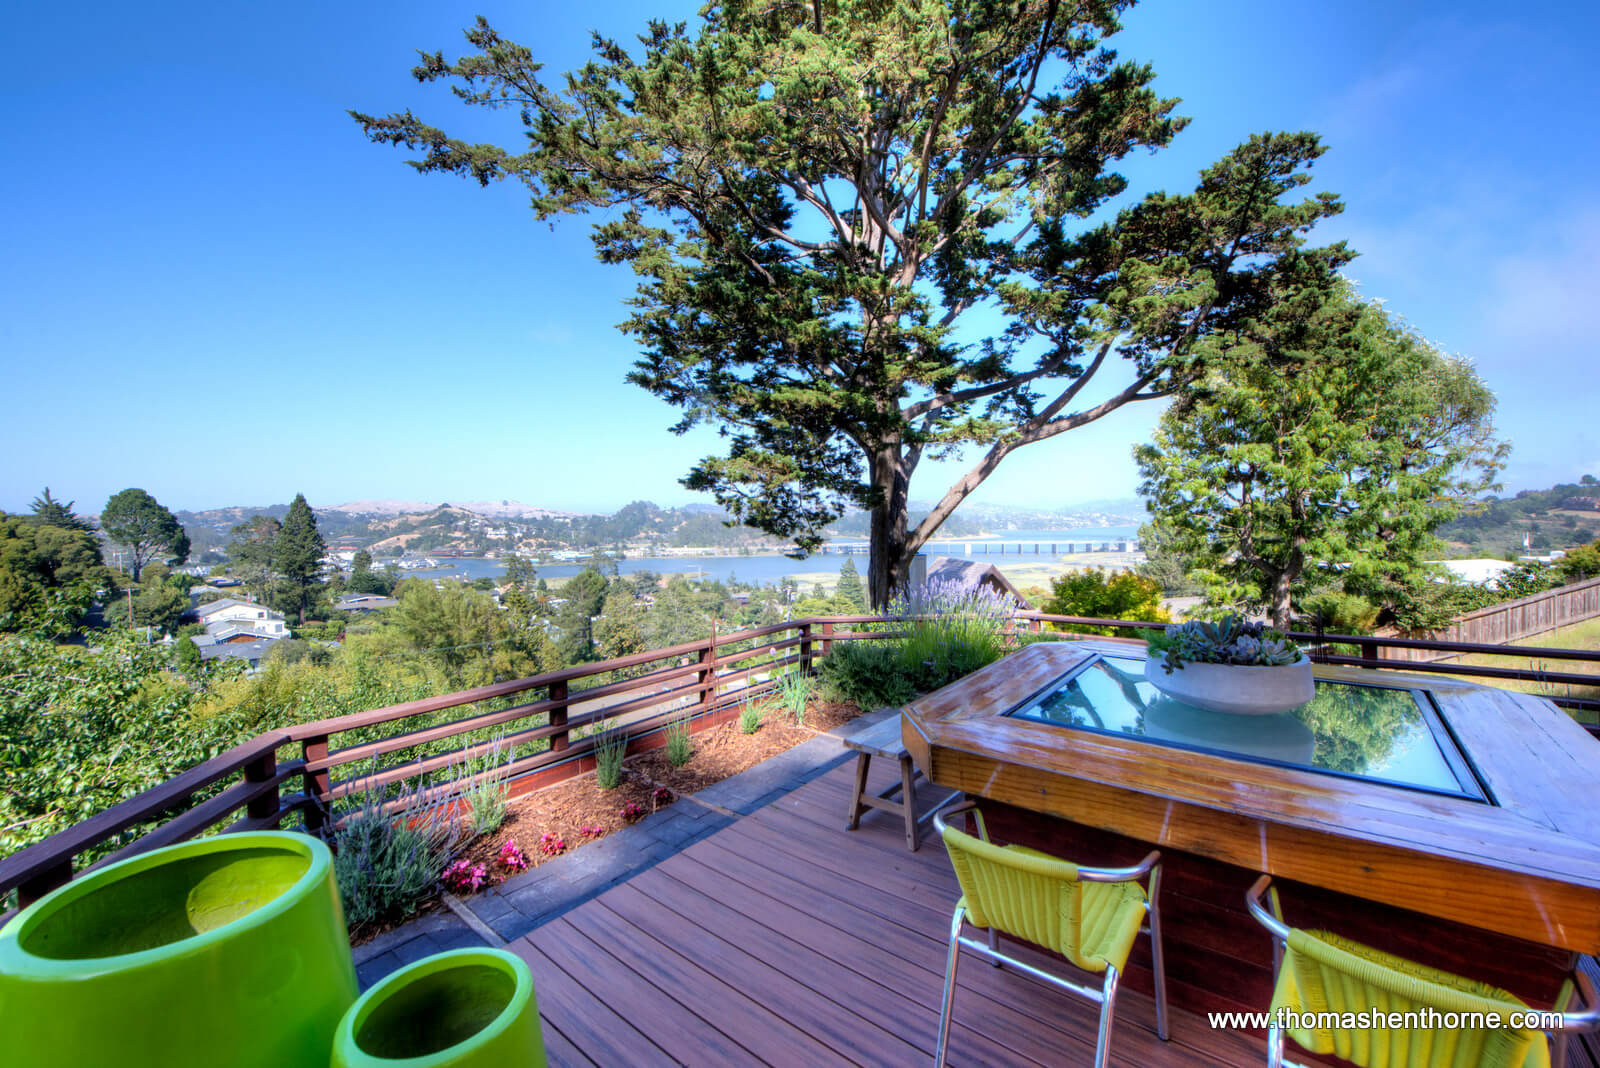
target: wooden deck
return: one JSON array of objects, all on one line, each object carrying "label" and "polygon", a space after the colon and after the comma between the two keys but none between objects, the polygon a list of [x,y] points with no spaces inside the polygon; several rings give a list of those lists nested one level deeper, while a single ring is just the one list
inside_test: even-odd
[{"label": "wooden deck", "polygon": [[[916,1064],[931,1061],[935,1043],[948,922],[959,891],[938,839],[909,854],[899,819],[873,812],[855,833],[844,831],[853,761],[509,945],[533,970],[552,1064]],[[950,1059],[952,1064],[1078,1065],[1092,1063],[1097,1007],[966,954],[961,965]],[[1265,1053],[1258,1039],[1212,1030],[1201,1017],[1175,1011],[1170,1043],[1156,1039],[1151,999],[1126,990],[1118,996],[1113,1063],[1139,1066],[1260,1065]],[[897,769],[873,767],[873,786],[886,786]],[[918,796],[936,799],[939,788],[923,785]]]}]

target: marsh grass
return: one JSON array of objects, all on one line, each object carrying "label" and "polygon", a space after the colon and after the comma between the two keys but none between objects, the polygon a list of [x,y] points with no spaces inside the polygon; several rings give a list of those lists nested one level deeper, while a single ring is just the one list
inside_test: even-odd
[{"label": "marsh grass", "polygon": [[665,726],[665,749],[668,760],[673,767],[680,767],[687,763],[693,755],[694,749],[690,734],[690,715],[686,712],[672,717]]}]

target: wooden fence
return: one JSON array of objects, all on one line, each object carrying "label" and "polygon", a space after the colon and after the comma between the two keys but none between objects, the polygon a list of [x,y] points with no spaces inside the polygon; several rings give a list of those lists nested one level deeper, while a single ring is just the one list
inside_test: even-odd
[{"label": "wooden fence", "polygon": [[[1476,645],[1505,645],[1600,616],[1600,577],[1466,613],[1445,627],[1426,631],[1388,631],[1383,636],[1402,637],[1428,643],[1460,643]],[[1382,658],[1409,661],[1427,661],[1445,659],[1461,654],[1426,648],[1398,648],[1384,650]]]},{"label": "wooden fence", "polygon": [[[0,899],[14,888],[23,906],[85,871],[215,829],[242,811],[224,831],[267,829],[298,822],[314,834],[328,826],[336,803],[371,788],[395,787],[460,770],[498,745],[511,749],[511,792],[516,795],[593,769],[596,733],[613,728],[624,729],[629,753],[663,745],[666,724],[682,716],[696,732],[733,718],[744,701],[773,691],[786,668],[809,673],[837,642],[888,637],[882,625],[906,621],[873,616],[833,616],[790,621],[520,679],[267,732],[43,841],[0,860]],[[1537,679],[1593,685],[1600,681],[1600,652],[1451,644],[1385,637],[1294,634],[1301,641],[1320,642],[1311,653],[1320,662],[1377,668],[1394,665],[1379,653],[1392,649],[1430,649],[1450,654],[1482,652],[1595,662],[1597,675],[1559,675],[1512,669],[1416,663],[1406,669],[1501,679]],[[1037,633],[1056,623],[1107,627],[1128,632],[1157,624],[1020,612],[1017,623]],[[108,842],[120,848],[79,870],[75,861]],[[451,794],[492,771],[448,775]],[[1600,708],[1600,701],[1555,699],[1570,708]],[[1360,647],[1359,658],[1334,654],[1334,643]],[[457,718],[439,721],[440,713],[459,711]]]}]

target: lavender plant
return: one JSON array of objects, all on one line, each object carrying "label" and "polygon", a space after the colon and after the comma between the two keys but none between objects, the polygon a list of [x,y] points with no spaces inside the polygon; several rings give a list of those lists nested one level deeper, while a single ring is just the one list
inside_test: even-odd
[{"label": "lavender plant", "polygon": [[926,691],[941,687],[998,659],[1009,650],[1011,621],[1019,606],[1012,596],[986,586],[968,587],[949,580],[933,580],[911,590],[908,596],[891,604],[890,614],[910,618],[909,629],[899,641],[899,659],[915,690]]},{"label": "lavender plant", "polygon": [[[456,824],[447,817],[442,798],[418,784],[391,798],[383,787],[369,787],[333,833],[334,870],[347,926],[352,931],[410,915],[438,889],[442,874],[455,855],[461,836]],[[398,801],[392,810],[386,806]]]}]

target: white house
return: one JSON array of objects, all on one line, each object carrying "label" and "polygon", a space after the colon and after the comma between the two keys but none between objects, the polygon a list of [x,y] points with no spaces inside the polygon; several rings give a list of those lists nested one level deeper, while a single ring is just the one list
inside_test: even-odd
[{"label": "white house", "polygon": [[257,603],[229,598],[225,598],[199,607],[196,611],[198,621],[207,628],[207,632],[220,641],[237,641],[258,638],[287,638],[289,634],[283,614],[271,610]]}]

